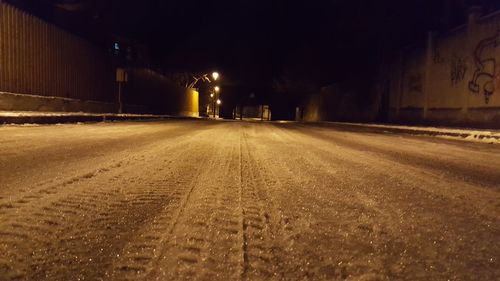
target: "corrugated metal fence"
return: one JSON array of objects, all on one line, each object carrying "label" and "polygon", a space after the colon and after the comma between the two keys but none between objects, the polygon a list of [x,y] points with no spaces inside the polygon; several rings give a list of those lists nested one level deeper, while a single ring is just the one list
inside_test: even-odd
[{"label": "corrugated metal fence", "polygon": [[114,70],[111,63],[110,58],[106,52],[84,40],[5,3],[0,1],[0,91],[24,94],[31,94],[45,96],[53,96],[85,100],[110,101],[114,100],[115,96]]},{"label": "corrugated metal fence", "polygon": [[[115,80],[115,69],[112,59],[112,55],[83,39],[61,29],[0,0],[0,92],[50,97],[57,97],[88,101],[95,101],[117,103],[117,84]],[[143,69],[129,69],[129,81],[123,85],[124,92],[122,96],[127,112],[185,114],[193,115],[198,112],[198,94],[194,92],[186,92],[185,88],[177,86],[164,76],[144,67]],[[3,110],[39,110],[48,108],[54,111],[68,110],[95,111],[96,109],[83,102],[80,107],[72,107],[63,103],[57,103],[49,105],[51,99],[30,99],[30,104],[19,102],[12,95],[3,100]],[[0,110],[2,110],[2,102],[0,98]],[[109,106],[98,110],[108,110]]]}]

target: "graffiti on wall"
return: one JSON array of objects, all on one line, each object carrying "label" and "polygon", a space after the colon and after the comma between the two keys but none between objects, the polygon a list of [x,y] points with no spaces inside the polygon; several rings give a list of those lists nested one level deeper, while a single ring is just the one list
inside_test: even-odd
[{"label": "graffiti on wall", "polygon": [[422,92],[423,87],[422,84],[422,76],[420,73],[416,73],[409,76],[409,80],[408,89],[410,92]]},{"label": "graffiti on wall", "polygon": [[488,104],[491,96],[492,96],[495,90],[495,79],[498,78],[496,60],[494,54],[491,50],[497,48],[500,44],[500,30],[498,30],[494,36],[481,40],[476,47],[473,56],[475,70],[471,80],[469,83],[469,90],[474,93],[481,93],[484,95],[485,103]]},{"label": "graffiti on wall", "polygon": [[450,80],[453,86],[459,83],[464,80],[467,69],[466,63],[464,58],[460,57],[455,54],[451,57],[450,64]]}]

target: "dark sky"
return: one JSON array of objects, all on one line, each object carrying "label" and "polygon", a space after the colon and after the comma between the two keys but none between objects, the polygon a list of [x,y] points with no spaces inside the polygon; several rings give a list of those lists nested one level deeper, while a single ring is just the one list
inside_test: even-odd
[{"label": "dark sky", "polygon": [[[454,26],[464,23],[467,7],[474,3],[483,5],[484,14],[499,8],[500,0],[324,0],[320,1],[308,0],[223,0],[219,1],[171,0],[30,0],[11,0],[51,20],[59,22],[85,37],[98,41],[110,34],[116,34],[150,46],[153,66],[167,70],[195,72],[216,69],[235,83],[267,87],[275,80],[287,78],[292,81],[302,81],[318,86],[337,82],[354,80],[361,81],[373,74],[380,58],[397,50],[403,46],[425,39],[425,31],[431,29],[441,30],[446,26]],[[51,8],[55,4],[65,4],[65,8],[75,10],[66,16],[54,12]]]}]

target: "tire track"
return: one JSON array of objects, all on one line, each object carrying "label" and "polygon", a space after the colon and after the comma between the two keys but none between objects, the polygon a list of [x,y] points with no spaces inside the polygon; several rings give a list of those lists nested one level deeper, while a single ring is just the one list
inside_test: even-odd
[{"label": "tire track", "polygon": [[[422,178],[395,165],[351,149],[311,138],[304,132],[298,134],[283,130],[279,140],[267,139],[269,146],[258,148],[260,158],[270,157],[264,162],[273,172],[270,178],[278,182],[280,186],[290,186],[289,190],[280,190],[275,197],[282,198],[280,205],[286,205],[289,200],[296,200],[295,204],[286,208],[290,245],[307,244],[312,248],[318,241],[305,239],[307,237],[322,237],[323,242],[342,249],[335,254],[332,262],[318,262],[321,257],[331,255],[324,249],[317,249],[319,254],[311,253],[309,249],[295,249],[288,256],[298,260],[315,262],[317,266],[307,266],[303,273],[324,278],[346,278],[350,275],[362,278],[388,278],[411,280],[408,276],[431,276],[442,278],[449,277],[455,270],[468,278],[473,278],[469,268],[466,274],[458,263],[447,264],[446,260],[470,260],[459,256],[468,251],[467,257],[484,257],[483,260],[475,259],[475,266],[485,268],[484,280],[493,278],[492,261],[494,247],[471,249],[470,245],[480,245],[484,241],[491,241],[498,230],[488,217],[475,218],[475,212],[469,213],[470,204],[445,208],[451,203],[445,198],[423,191],[435,189],[441,183],[428,178]],[[302,153],[285,158],[296,165],[282,165],[284,159],[278,160],[288,151],[300,151]],[[473,223],[475,227],[469,230],[459,225]],[[433,225],[443,226],[438,231],[431,230]],[[337,233],[329,233],[328,229],[337,229]],[[420,188],[419,183],[428,185]],[[301,276],[298,271],[294,276]],[[456,240],[458,236],[464,240]]]},{"label": "tire track", "polygon": [[[12,170],[9,165],[3,166],[0,162],[1,172],[5,172],[6,179],[0,177],[0,181],[5,180],[6,188],[0,184],[0,216],[8,215],[9,211],[38,200],[42,197],[58,193],[62,189],[71,188],[72,184],[117,169],[134,162],[142,160],[138,151],[149,151],[161,146],[162,142],[167,141],[173,144],[177,142],[184,142],[195,134],[206,131],[212,124],[199,131],[194,132],[181,121],[170,124],[154,123],[150,125],[132,124],[123,124],[117,127],[106,124],[79,126],[77,131],[66,127],[46,128],[52,132],[39,137],[40,132],[26,136],[20,144],[23,148],[18,157],[11,160],[14,164],[21,163],[28,168]],[[38,136],[44,143],[29,146],[29,139]],[[41,160],[46,161],[47,169],[32,170]],[[17,162],[27,157],[29,151],[30,155],[29,163]],[[22,129],[18,129],[21,138],[26,132]],[[17,175],[17,182],[8,182]],[[68,167],[61,167],[60,163],[68,163]],[[86,136],[81,136],[80,130],[84,131]],[[13,136],[6,135],[7,140]],[[55,166],[59,173],[53,171]],[[111,135],[105,138],[106,132]],[[37,172],[36,177],[30,174]]]},{"label": "tire track", "polygon": [[[112,158],[108,163],[99,164],[99,166],[91,169],[85,169],[86,171],[77,174],[68,178],[63,175],[60,177],[43,180],[27,188],[23,188],[22,191],[14,194],[4,195],[0,197],[0,215],[8,215],[9,211],[17,211],[17,209],[41,199],[46,196],[55,194],[64,189],[71,188],[73,184],[90,179],[101,174],[105,174],[112,170],[119,170],[126,166],[134,163],[138,161],[143,161],[145,156],[140,152],[149,151],[153,151],[164,145],[160,140],[149,144],[141,144],[139,153],[136,151],[124,155],[118,154],[119,158],[117,160]],[[174,136],[169,138],[168,142],[173,143],[175,147],[180,147],[179,143],[189,143],[193,138],[193,134],[186,134],[182,131],[174,134]],[[204,131],[195,133],[198,135]]]},{"label": "tire track", "polygon": [[[161,254],[169,250],[164,247],[169,243],[173,229],[178,222],[180,216],[184,211],[187,203],[192,193],[196,180],[199,176],[200,171],[191,170],[187,180],[184,175],[163,188],[170,190],[170,196],[168,196],[168,203],[151,221],[135,234],[135,238],[125,245],[121,255],[114,263],[107,276],[114,280],[140,280],[147,279],[158,263],[158,260],[162,258]],[[149,190],[148,195],[151,199],[155,199],[158,195],[152,194]]]},{"label": "tire track", "polygon": [[237,141],[233,141],[238,136],[233,134],[227,135],[222,138],[220,132],[213,132],[217,137],[211,139],[210,146],[214,147],[215,154],[207,161],[183,212],[179,217],[179,221],[172,230],[172,239],[167,247],[169,256],[166,251],[162,254],[156,269],[147,279],[178,280],[237,280],[241,274],[241,244],[241,213],[238,207],[239,203],[239,170],[237,169],[239,160]]},{"label": "tire track", "polygon": [[[129,164],[123,169],[117,169],[69,183],[66,189],[60,188],[54,192],[44,196],[33,196],[31,203],[20,207],[15,206],[11,218],[7,218],[0,223],[0,229],[4,230],[0,237],[0,280],[15,280],[19,279],[40,280],[97,279],[104,278],[103,272],[108,268],[124,246],[124,242],[133,239],[133,234],[151,221],[151,217],[163,210],[171,211],[168,206],[185,191],[181,188],[186,180],[187,171],[191,172],[194,163],[206,160],[207,155],[201,154],[193,156],[190,164],[171,166],[162,181],[167,182],[174,180],[173,184],[159,184],[155,181],[161,168],[153,169],[152,164],[164,163],[165,153],[174,152],[170,157],[181,160],[185,151],[189,151],[199,134],[195,134],[173,146],[162,144],[144,153],[132,156]],[[135,176],[138,170],[144,172],[139,176]],[[16,223],[19,219],[27,223],[23,224]],[[162,155],[157,155],[158,151],[162,151]],[[173,174],[178,176],[170,179]]]},{"label": "tire track", "polygon": [[[365,171],[365,166],[354,163],[340,155],[325,151],[325,145],[309,141],[283,130],[279,139],[280,149],[269,139],[270,146],[276,148],[274,152],[269,151],[270,147],[259,151],[260,155],[277,155],[292,151],[301,151],[301,153],[291,157],[287,157],[289,161],[298,165],[279,165],[283,160],[270,158],[263,162],[267,167],[269,182],[278,187],[269,190],[278,190],[275,196],[282,206],[292,200],[295,205],[284,207],[283,221],[285,225],[285,235],[287,242],[287,276],[317,279],[337,279],[356,278],[372,280],[385,280],[401,269],[399,262],[406,257],[398,255],[408,246],[400,237],[400,229],[396,228],[401,216],[400,210],[391,205],[384,206],[382,211],[377,202],[362,192],[363,186],[376,181],[367,179],[371,175],[365,174],[361,177],[353,177],[353,173],[350,169]],[[327,248],[320,248],[325,243],[338,251],[333,253]],[[298,245],[309,245],[309,249]],[[324,260],[324,256],[331,256],[328,260]],[[312,146],[306,149],[303,144]]]},{"label": "tire track", "polygon": [[272,200],[269,197],[267,186],[260,172],[260,167],[256,162],[250,151],[253,151],[248,142],[248,135],[244,131],[241,143],[241,199],[243,220],[244,252],[244,269],[242,277],[243,280],[281,280],[284,278],[280,270],[282,252],[281,233],[282,225],[278,222],[281,215],[279,211],[274,208]]},{"label": "tire track", "polygon": [[[109,161],[81,171],[76,179],[66,175],[35,184],[15,196],[0,196],[0,281],[25,280],[342,280],[421,280],[450,278],[496,280],[496,243],[499,231],[493,212],[496,197],[491,197],[484,210],[478,211],[464,199],[456,198],[459,205],[442,196],[437,188],[444,183],[431,176],[420,180],[423,175],[416,169],[378,158],[376,154],[336,144],[308,135],[306,130],[293,131],[260,123],[221,122],[222,125],[137,148],[128,155],[118,154]],[[464,188],[458,196],[473,194]],[[477,193],[484,198],[490,193]],[[120,166],[108,168],[121,162]]]}]

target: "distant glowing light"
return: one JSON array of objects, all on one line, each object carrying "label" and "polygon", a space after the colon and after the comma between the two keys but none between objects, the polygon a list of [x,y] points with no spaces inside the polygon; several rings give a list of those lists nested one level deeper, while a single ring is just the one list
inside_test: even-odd
[{"label": "distant glowing light", "polygon": [[220,99],[217,99],[217,105],[220,105],[222,103]]},{"label": "distant glowing light", "polygon": [[213,71],[212,76],[215,82],[218,78],[219,76],[219,73],[218,72],[214,72]]},{"label": "distant glowing light", "polygon": [[117,51],[121,50],[120,49],[119,43],[115,42],[117,43],[114,43],[114,49]]},{"label": "distant glowing light", "polygon": [[220,91],[220,87],[219,86],[215,86],[214,88],[215,92],[219,92]]},{"label": "distant glowing light", "polygon": [[214,96],[213,92],[212,94],[211,92],[210,97],[213,98]]}]

